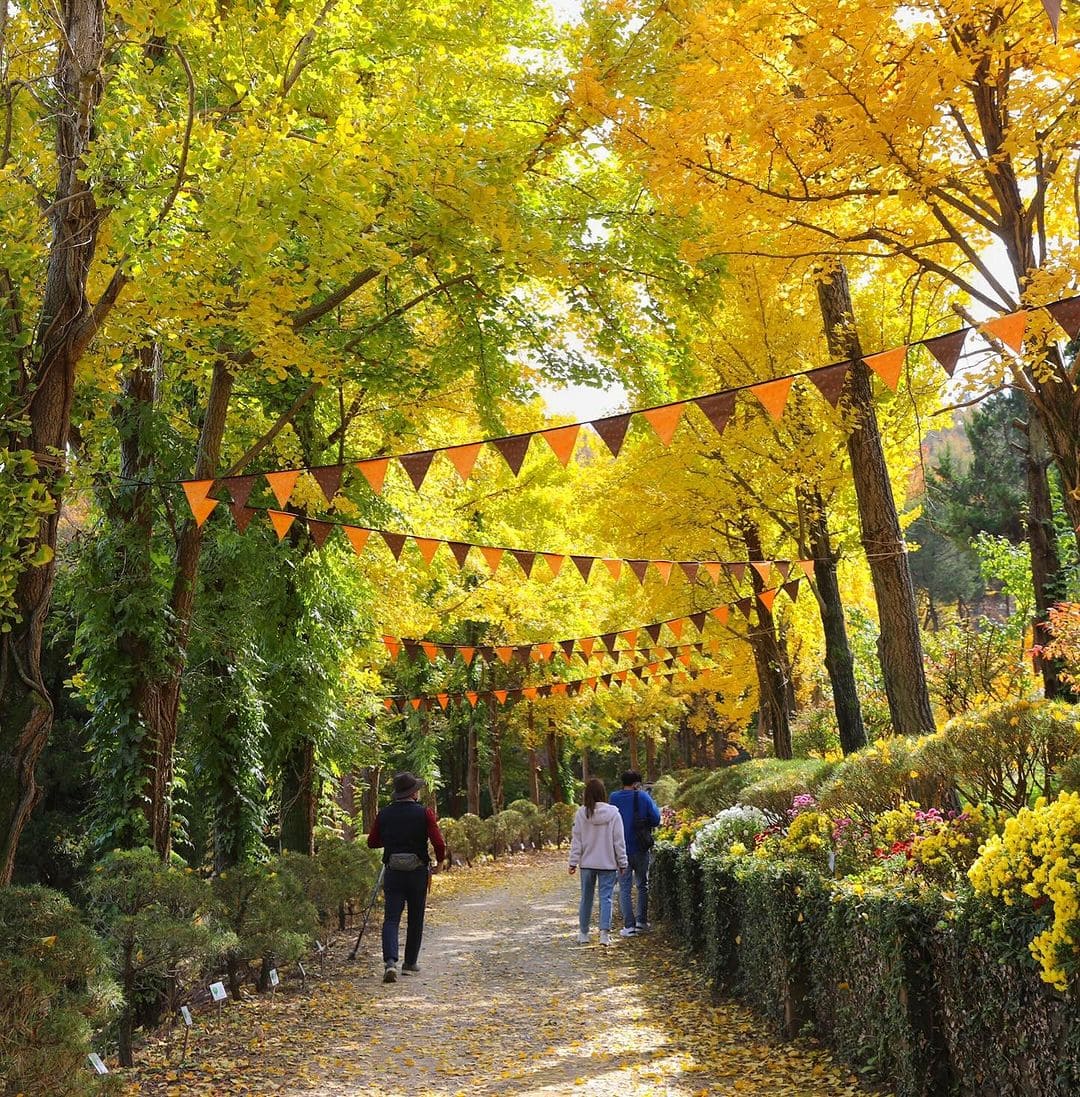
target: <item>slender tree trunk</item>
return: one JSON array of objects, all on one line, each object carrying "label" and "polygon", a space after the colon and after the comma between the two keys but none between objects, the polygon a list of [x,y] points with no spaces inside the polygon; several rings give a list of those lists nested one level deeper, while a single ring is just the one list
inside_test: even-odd
[{"label": "slender tree trunk", "polygon": [[365,833],[369,833],[378,811],[379,789],[381,778],[381,766],[368,766],[363,771],[363,780],[364,784],[361,801],[362,823]]},{"label": "slender tree trunk", "polygon": [[[759,680],[759,706],[765,715],[776,758],[787,759],[792,757],[789,701],[787,684],[790,676],[786,657],[777,638],[773,614],[755,597],[757,628],[752,631],[750,640]],[[740,525],[749,560],[761,560],[765,558],[758,528],[752,521],[744,520]],[[764,583],[754,568],[750,569],[755,596],[764,589]]]},{"label": "slender tree trunk", "polygon": [[925,675],[916,608],[906,549],[900,529],[872,397],[870,371],[862,360],[862,352],[855,326],[846,272],[840,263],[827,280],[818,283],[819,302],[830,352],[836,357],[850,360],[846,399],[857,421],[847,440],[859,512],[862,540],[872,576],[880,628],[879,653],[893,728],[900,735],[917,735],[935,730]]},{"label": "slender tree trunk", "polygon": [[645,738],[646,758],[646,773],[647,779],[650,783],[655,782],[658,778],[656,743],[652,735],[646,734]]},{"label": "slender tree trunk", "polygon": [[[1034,646],[1039,649],[1051,640],[1048,628],[1049,609],[1066,594],[1062,587],[1061,564],[1054,521],[1052,500],[1048,478],[1048,468],[1051,461],[1041,420],[1036,414],[1030,414],[1027,423],[1018,423],[1026,435],[1024,451],[1028,499],[1026,530],[1031,560],[1035,610],[1033,629]],[[1071,692],[1060,676],[1060,667],[1057,660],[1042,657],[1036,654],[1033,667],[1043,680],[1044,696],[1048,699],[1071,698]]]},{"label": "slender tree trunk", "polygon": [[503,765],[501,731],[495,699],[491,698],[489,705],[491,720],[491,759],[489,773],[489,791],[493,813],[497,814],[504,809]]},{"label": "slender tree trunk", "polygon": [[345,772],[340,780],[337,798],[338,805],[350,821],[342,824],[342,838],[347,842],[355,842],[356,834],[355,829],[351,822],[356,813],[355,788],[355,779],[352,772]]},{"label": "slender tree trunk", "polygon": [[853,659],[847,636],[843,605],[837,578],[836,558],[832,550],[825,505],[819,491],[815,488],[798,492],[799,502],[806,519],[811,556],[815,561],[813,590],[818,602],[825,642],[825,663],[831,686],[842,751],[845,755],[866,746],[866,736],[856,684]]},{"label": "slender tree trunk", "polygon": [[553,723],[549,719],[546,735],[546,745],[549,764],[549,786],[553,803],[565,803],[565,797],[562,785],[559,761],[559,748],[556,733]]},{"label": "slender tree trunk", "polygon": [[314,855],[314,835],[317,819],[317,796],[315,764],[315,745],[311,738],[305,736],[289,749],[282,761],[281,769],[282,795],[280,842],[282,850],[290,850],[310,856]]},{"label": "slender tree trunk", "polygon": [[638,768],[639,762],[638,735],[635,721],[631,719],[626,722],[626,731],[628,740],[629,752],[629,769],[640,772]]},{"label": "slender tree trunk", "polygon": [[467,809],[469,813],[478,815],[480,810],[480,780],[478,738],[476,723],[476,710],[470,712],[470,721],[468,731],[467,756]]},{"label": "slender tree trunk", "polygon": [[588,748],[583,746],[581,749],[581,770],[583,782],[587,782],[591,776],[589,765],[589,753]]},{"label": "slender tree trunk", "polygon": [[[38,327],[27,355],[20,360],[16,391],[26,409],[28,432],[6,439],[7,450],[29,450],[46,473],[53,511],[41,521],[35,544],[55,552],[62,497],[61,467],[68,442],[76,366],[87,341],[85,325],[91,309],[85,293],[89,270],[94,257],[100,216],[92,192],[83,175],[102,89],[104,6],[95,0],[59,0],[55,13],[62,26],[62,44],[57,46],[51,120],[55,128],[56,188],[48,212],[51,235]],[[11,631],[0,635],[0,886],[11,881],[18,843],[26,823],[41,794],[34,774],[51,729],[54,708],[41,671],[42,638],[55,578],[55,561],[28,567],[17,578],[14,598],[18,619]]]},{"label": "slender tree trunk", "polygon": [[[173,623],[176,655],[166,677],[143,684],[144,720],[148,731],[143,741],[142,763],[145,780],[145,807],[154,848],[165,859],[171,850],[172,802],[175,745],[177,737],[182,680],[187,661],[187,648],[193,616],[198,570],[203,542],[203,530],[190,518],[181,530],[174,559],[174,578],[170,604],[170,617]],[[194,479],[211,479],[217,471],[233,379],[227,363],[219,359],[214,368],[197,453]]]}]

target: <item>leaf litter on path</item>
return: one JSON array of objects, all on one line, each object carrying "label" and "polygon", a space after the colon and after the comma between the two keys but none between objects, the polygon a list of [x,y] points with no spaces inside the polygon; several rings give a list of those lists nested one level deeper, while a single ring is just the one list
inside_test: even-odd
[{"label": "leaf litter on path", "polygon": [[577,879],[568,876],[562,854],[520,855],[435,877],[417,975],[383,986],[378,917],[374,914],[356,964],[345,959],[353,940],[342,934],[334,941],[324,976],[312,975],[305,991],[290,981],[277,994],[229,1003],[216,1023],[209,1012],[196,1016],[196,1031],[186,1062],[167,1061],[163,1039],[153,1039],[138,1053],[144,1064],[128,1074],[126,1092],[133,1095],[264,1094],[367,1097],[415,1094],[427,1097],[554,1097],[562,1094],[649,1097],[835,1097],[868,1093],[853,1074],[809,1042],[778,1042],[746,1006],[724,999],[716,1004],[685,959],[661,934],[623,940],[615,931],[611,947],[598,946],[595,925],[590,946],[576,944]]}]

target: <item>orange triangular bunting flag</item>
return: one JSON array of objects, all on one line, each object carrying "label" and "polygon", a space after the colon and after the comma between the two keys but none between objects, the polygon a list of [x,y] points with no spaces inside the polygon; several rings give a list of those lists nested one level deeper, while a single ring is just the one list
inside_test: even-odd
[{"label": "orange triangular bunting flag", "polygon": [[508,690],[504,689],[492,690],[494,696],[499,704],[505,704],[508,696]]},{"label": "orange triangular bunting flag", "polygon": [[670,445],[675,431],[686,407],[686,403],[676,403],[646,410],[641,413],[650,424],[660,440],[665,445]]},{"label": "orange triangular bunting flag", "polygon": [[577,642],[580,650],[584,655],[587,660],[590,657],[594,649],[596,641],[596,637],[584,637]]},{"label": "orange triangular bunting flag", "polygon": [[907,345],[869,356],[863,356],[863,362],[880,377],[892,391],[896,392],[907,353]]},{"label": "orange triangular bunting flag", "polygon": [[539,654],[542,660],[546,661],[550,660],[554,651],[554,644],[550,642],[543,642],[535,645],[535,649]]},{"label": "orange triangular bunting flag", "polygon": [[622,560],[616,559],[603,559],[603,563],[615,581],[620,580],[623,564]]},{"label": "orange triangular bunting flag", "polygon": [[465,693],[466,700],[467,699],[472,707],[476,707],[479,695],[477,692],[469,691]]},{"label": "orange triangular bunting flag", "polygon": [[979,331],[992,335],[1018,353],[1021,351],[1028,318],[1027,310],[1021,310],[1010,314],[990,320],[980,325]]},{"label": "orange triangular bunting flag", "polygon": [[437,645],[431,642],[426,641],[422,641],[420,645],[429,662],[435,662],[440,654],[439,649]]},{"label": "orange triangular bunting flag", "polygon": [[504,553],[504,549],[488,546],[478,546],[484,558],[493,574],[497,571]]},{"label": "orange triangular bunting flag", "polygon": [[430,566],[439,547],[442,543],[441,541],[427,538],[413,537],[415,544],[426,564]]},{"label": "orange triangular bunting flag", "polygon": [[638,629],[631,629],[618,634],[622,637],[626,644],[628,649],[633,649],[635,646],[638,634]]},{"label": "orange triangular bunting flag", "polygon": [[670,631],[671,631],[678,641],[681,639],[685,621],[685,619],[680,618],[666,622]]},{"label": "orange triangular bunting flag", "polygon": [[571,457],[580,431],[580,423],[553,429],[542,432],[543,436],[562,465],[566,467]]},{"label": "orange triangular bunting flag", "polygon": [[793,378],[788,377],[753,386],[749,389],[756,397],[772,418],[777,421],[782,417],[792,385]]},{"label": "orange triangular bunting flag", "polygon": [[467,646],[458,647],[458,651],[466,665],[470,665],[475,655],[475,647]]},{"label": "orange triangular bunting flag", "polygon": [[513,657],[513,648],[509,646],[499,646],[494,648],[495,653],[500,660],[505,664],[509,664]]},{"label": "orange triangular bunting flag", "polygon": [[443,451],[445,455],[451,462],[463,481],[468,480],[474,468],[477,458],[482,447],[482,443],[478,442],[449,448]]},{"label": "orange triangular bunting flag", "polygon": [[381,494],[389,461],[389,458],[378,458],[359,462],[356,466],[366,479],[375,494]]},{"label": "orange triangular bunting flag", "polygon": [[767,561],[750,561],[751,565],[760,577],[763,582],[767,582],[768,580],[771,567],[771,563]]},{"label": "orange triangular bunting flag", "polygon": [[423,698],[410,698],[410,704],[414,710],[418,711],[423,703]]},{"label": "orange triangular bunting flag", "polygon": [[398,639],[390,636],[383,636],[383,641],[392,660],[396,660],[400,653],[402,645]]},{"label": "orange triangular bunting flag", "polygon": [[729,617],[729,606],[723,605],[724,606],[719,606],[710,611],[713,617],[719,621],[723,625],[727,624]]},{"label": "orange triangular bunting flag", "polygon": [[770,611],[777,595],[777,589],[769,589],[759,592],[758,598],[766,610]]},{"label": "orange triangular bunting flag", "polygon": [[268,510],[268,515],[270,519],[271,523],[277,534],[279,541],[283,539],[296,517],[296,514],[274,510]]},{"label": "orange triangular bunting flag", "polygon": [[188,500],[196,523],[197,528],[200,528],[218,504],[218,500],[210,498],[204,498],[197,501]]},{"label": "orange triangular bunting flag", "polygon": [[289,501],[300,474],[300,470],[287,470],[271,473],[265,473],[264,476],[280,506],[284,507]]},{"label": "orange triangular bunting flag", "polygon": [[522,688],[521,692],[524,697],[529,700],[535,700],[538,694],[538,689],[534,686],[527,686]]},{"label": "orange triangular bunting flag", "polygon": [[444,710],[447,708],[449,700],[449,693],[437,693],[436,698],[440,706]]},{"label": "orange triangular bunting flag", "polygon": [[384,708],[388,711],[393,711],[394,707],[394,700],[388,697],[383,699]]},{"label": "orange triangular bunting flag", "polygon": [[815,574],[815,561],[811,559],[807,560],[802,560],[798,561],[800,567],[809,579],[813,579]]},{"label": "orange triangular bunting flag", "polygon": [[714,583],[719,582],[722,569],[722,564],[718,562],[706,562],[702,564],[702,568],[709,577]]},{"label": "orange triangular bunting flag", "polygon": [[662,580],[665,585],[669,582],[673,567],[673,561],[654,560],[652,564],[661,577]]},{"label": "orange triangular bunting flag", "polygon": [[208,494],[214,484],[214,480],[183,481],[182,486],[190,508],[198,526],[202,525],[213,508],[205,509],[201,504],[212,501],[215,506],[216,500],[211,501],[207,499]]},{"label": "orange triangular bunting flag", "polygon": [[547,563],[553,577],[557,577],[561,570],[563,564],[565,560],[564,556],[558,554],[544,553],[544,558]]},{"label": "orange triangular bunting flag", "polygon": [[344,526],[344,531],[349,540],[356,555],[360,555],[362,553],[370,534],[370,530],[352,526]]}]

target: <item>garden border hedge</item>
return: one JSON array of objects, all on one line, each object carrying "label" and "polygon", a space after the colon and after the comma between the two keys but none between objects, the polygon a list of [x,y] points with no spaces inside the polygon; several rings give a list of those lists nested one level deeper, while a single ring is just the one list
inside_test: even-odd
[{"label": "garden border hedge", "polygon": [[832,887],[819,873],[799,866],[725,857],[694,861],[686,848],[659,846],[649,881],[654,911],[702,961],[715,988],[743,997],[784,1036],[810,1031],[860,1073],[895,1086],[897,1097],[1068,1097],[1080,1092],[1080,1018],[1074,996],[1054,991],[1042,982],[1028,951],[1026,929],[975,898],[953,903],[936,892],[912,890],[890,894]]}]

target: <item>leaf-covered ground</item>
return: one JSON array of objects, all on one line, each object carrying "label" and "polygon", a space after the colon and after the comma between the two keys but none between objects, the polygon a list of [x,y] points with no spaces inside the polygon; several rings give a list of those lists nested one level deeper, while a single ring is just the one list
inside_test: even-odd
[{"label": "leaf-covered ground", "polygon": [[162,1041],[146,1046],[126,1092],[133,1094],[325,1094],[331,1097],[406,1094],[483,1097],[588,1093],[600,1095],[753,1095],[817,1097],[864,1093],[853,1076],[810,1045],[774,1042],[751,1012],[731,1002],[715,1005],[679,955],[659,934],[627,940],[615,936],[611,947],[576,945],[577,880],[566,875],[564,857],[552,855],[516,858],[435,878],[419,974],[384,987],[375,916],[356,964],[345,962],[350,942],[342,936],[332,944],[324,976],[315,971],[306,991],[290,978],[276,996],[229,1004],[216,1025],[208,1008],[196,1014],[195,1038],[185,1063],[167,1062]]}]

